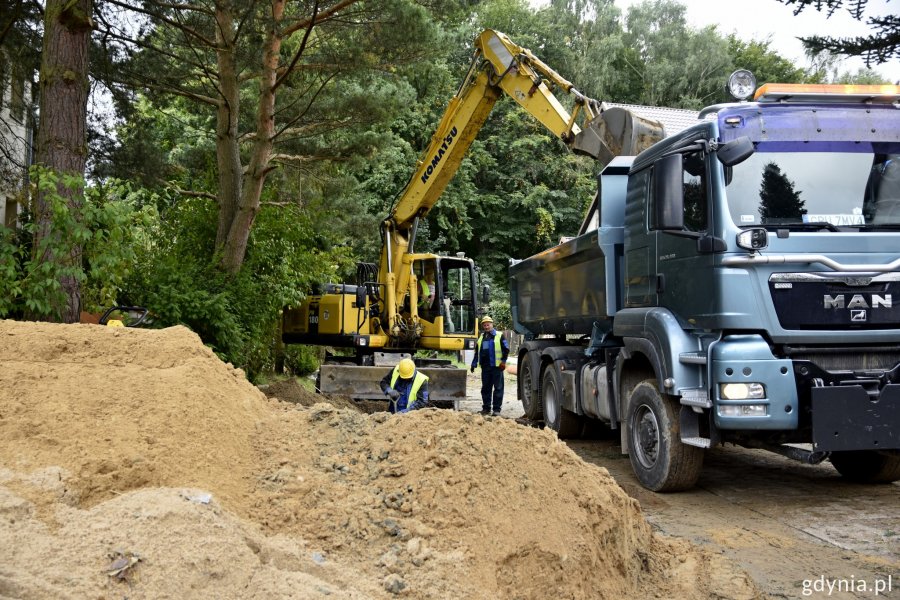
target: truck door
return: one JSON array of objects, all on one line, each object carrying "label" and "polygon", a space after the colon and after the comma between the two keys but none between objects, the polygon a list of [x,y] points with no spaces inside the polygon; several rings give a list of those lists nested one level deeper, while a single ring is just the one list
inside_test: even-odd
[{"label": "truck door", "polygon": [[657,237],[655,231],[651,231],[648,215],[652,166],[629,176],[625,209],[625,307],[630,308],[656,306],[656,251]]},{"label": "truck door", "polygon": [[[654,230],[656,238],[656,275],[655,280],[658,305],[667,307],[679,318],[692,322],[706,314],[710,314],[715,294],[712,267],[712,253],[698,251],[698,238],[706,236],[711,229],[708,166],[709,155],[700,151],[683,155],[684,228],[683,232],[666,232]],[[651,221],[654,214],[651,195]]]}]

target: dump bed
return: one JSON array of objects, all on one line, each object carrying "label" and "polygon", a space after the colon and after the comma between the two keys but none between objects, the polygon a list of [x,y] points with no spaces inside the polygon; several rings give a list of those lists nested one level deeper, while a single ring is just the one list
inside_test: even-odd
[{"label": "dump bed", "polygon": [[537,335],[545,333],[562,334],[590,333],[595,321],[606,319],[605,257],[597,242],[599,231],[595,230],[515,264],[509,268],[510,300],[515,329],[520,333]]},{"label": "dump bed", "polygon": [[509,270],[510,301],[514,327],[518,333],[535,336],[543,334],[592,334],[595,322],[602,332],[612,329],[612,317],[621,305],[621,299],[624,232],[624,205],[628,173],[633,157],[617,157],[602,171],[600,190],[581,228],[582,234],[522,261],[513,261]]}]

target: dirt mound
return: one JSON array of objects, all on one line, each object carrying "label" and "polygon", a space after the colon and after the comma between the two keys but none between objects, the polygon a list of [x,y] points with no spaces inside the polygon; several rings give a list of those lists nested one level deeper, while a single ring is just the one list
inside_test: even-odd
[{"label": "dirt mound", "polygon": [[276,398],[282,401],[309,407],[315,404],[324,402],[336,407],[369,414],[387,410],[387,402],[363,401],[358,401],[345,396],[326,394],[320,394],[306,390],[298,384],[296,379],[291,378],[259,387],[268,398]]},{"label": "dirt mound", "polygon": [[267,399],[236,370],[220,361],[183,327],[157,331],[0,321],[0,510],[0,597],[172,597],[277,598],[318,596],[384,598],[399,595],[414,598],[620,598],[624,597],[753,598],[759,595],[745,574],[692,546],[653,535],[637,504],[602,470],[584,463],[551,433],[522,427],[511,421],[431,409],[400,416],[369,415],[321,402],[310,407]]}]

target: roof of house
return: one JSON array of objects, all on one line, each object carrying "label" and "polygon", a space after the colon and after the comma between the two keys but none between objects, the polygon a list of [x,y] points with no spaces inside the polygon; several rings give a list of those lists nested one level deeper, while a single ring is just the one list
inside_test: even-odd
[{"label": "roof of house", "polygon": [[664,126],[666,135],[671,136],[699,122],[698,118],[698,111],[693,110],[670,108],[607,102],[601,102],[602,111],[614,107],[618,107],[628,110],[642,118],[660,122]]}]

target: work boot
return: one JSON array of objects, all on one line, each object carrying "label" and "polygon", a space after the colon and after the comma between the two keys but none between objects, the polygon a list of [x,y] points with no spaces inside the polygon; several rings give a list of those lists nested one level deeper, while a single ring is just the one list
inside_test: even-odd
[{"label": "work boot", "polygon": [[482,409],[479,414],[484,415],[489,415],[490,413],[490,411],[483,409]]},{"label": "work boot", "polygon": [[491,416],[498,417],[502,416],[500,415],[502,414],[498,411],[495,411],[491,413]]}]

